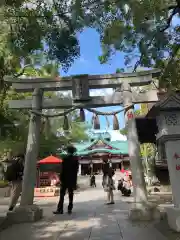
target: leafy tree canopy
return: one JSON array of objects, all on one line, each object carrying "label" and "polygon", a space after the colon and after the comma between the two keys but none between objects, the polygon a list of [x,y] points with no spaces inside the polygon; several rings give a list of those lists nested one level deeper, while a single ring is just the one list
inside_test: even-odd
[{"label": "leafy tree canopy", "polygon": [[179,87],[179,69],[180,27],[178,23],[180,12],[180,0],[169,0],[165,1],[159,0],[124,0],[120,1],[112,0],[80,0],[68,1],[64,0],[60,1],[56,0],[51,1],[39,0],[30,2],[25,0],[7,0],[0,4],[1,28],[2,30],[0,34],[1,43],[0,50],[8,49],[8,56],[12,56],[9,65],[17,65],[20,63],[19,59],[25,58],[35,50],[44,51],[49,59],[57,61],[63,68],[67,69],[79,54],[79,44],[76,37],[76,33],[84,28],[85,26],[92,27],[98,30],[101,36],[101,40],[103,53],[99,58],[102,64],[107,62],[114,52],[118,50],[125,53],[125,63],[128,67],[138,59],[134,67],[135,71],[139,65],[146,67],[158,67],[162,69],[161,86],[166,88],[173,87]]},{"label": "leafy tree canopy", "polygon": [[[0,138],[1,142],[0,153],[11,151],[14,153],[17,151],[25,151],[28,133],[29,121],[29,115],[30,113],[26,110],[21,111],[21,115],[18,110],[12,110],[8,108],[8,100],[13,99],[24,99],[28,97],[31,97],[32,93],[18,93],[12,89],[8,88],[4,97],[1,107],[1,114],[0,118],[1,128],[1,133]],[[57,131],[59,128],[62,133],[63,131],[63,125],[64,121],[63,117],[54,119],[54,118],[48,120],[44,122],[45,119],[42,119],[41,132],[40,144],[39,157],[44,157],[51,154],[55,154],[58,148],[71,142],[75,142],[87,139],[86,126],[80,123],[78,117],[78,112],[73,112],[69,118],[69,122],[71,123],[69,135],[63,135],[57,136]],[[26,67],[22,74],[26,76],[55,77],[59,74],[59,65],[53,61],[49,61],[43,54],[34,54],[28,57],[30,62],[34,65]],[[43,94],[47,97],[51,97],[60,99],[64,98],[63,94],[52,92],[46,92]],[[51,114],[55,113],[57,111],[52,109]],[[48,110],[44,110],[48,115]],[[9,122],[6,122],[8,118]]]},{"label": "leafy tree canopy", "polygon": [[0,42],[0,56],[2,59],[9,54],[11,58],[11,65],[18,65],[22,59],[27,58],[28,54],[32,54],[35,50],[44,51],[47,55],[49,59],[54,60],[58,63],[66,70],[71,64],[75,58],[79,56],[79,44],[76,35],[76,30],[78,29],[78,25],[72,22],[71,15],[66,14],[71,10],[66,0],[59,1],[55,0],[51,1],[41,0],[34,1],[18,0],[5,0],[0,5],[0,21],[1,25]]},{"label": "leafy tree canopy", "polygon": [[[169,0],[165,1],[159,0],[123,0],[119,1],[113,0],[112,1],[108,0],[105,1],[101,0],[75,0],[76,4],[80,7],[78,18],[83,19],[86,24],[97,29],[100,33],[103,53],[99,58],[102,64],[103,63],[107,62],[112,55],[117,51],[125,52],[125,65],[130,66],[138,59],[134,67],[134,72],[138,66],[149,67],[155,66],[162,69],[162,76],[161,83],[164,87],[177,86],[177,81],[179,81],[179,74],[180,64],[178,60],[180,52],[180,25],[178,25],[180,14],[180,0]],[[89,5],[87,10],[87,4]]]}]

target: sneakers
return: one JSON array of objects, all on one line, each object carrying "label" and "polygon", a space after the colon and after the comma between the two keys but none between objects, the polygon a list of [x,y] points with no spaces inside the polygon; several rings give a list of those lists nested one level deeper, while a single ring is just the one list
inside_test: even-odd
[{"label": "sneakers", "polygon": [[105,204],[107,205],[111,205],[115,204],[114,200],[113,202],[109,202]]},{"label": "sneakers", "polygon": [[[63,214],[64,213],[63,210],[57,210],[52,213],[56,215],[59,214]],[[68,214],[72,214],[72,210],[68,210]]]},{"label": "sneakers", "polygon": [[13,211],[14,207],[9,207],[9,211]]}]

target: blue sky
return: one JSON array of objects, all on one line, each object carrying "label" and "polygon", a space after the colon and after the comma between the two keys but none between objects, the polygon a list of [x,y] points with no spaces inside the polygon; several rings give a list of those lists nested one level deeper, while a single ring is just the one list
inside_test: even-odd
[{"label": "blue sky", "polygon": [[[120,68],[125,67],[124,64],[124,54],[119,52],[114,55],[108,63],[104,64],[100,64],[99,59],[98,61],[98,56],[101,55],[101,48],[99,35],[95,30],[91,29],[85,29],[83,32],[78,35],[79,40],[80,44],[81,54],[79,59],[77,59],[67,73],[61,72],[62,77],[63,76],[79,74],[102,74],[115,73],[117,68]],[[121,109],[121,106],[115,106],[117,107],[113,107],[101,108],[97,110],[104,111],[115,111]],[[120,114],[118,114],[119,124],[120,122],[120,127],[123,128],[124,126],[124,121],[123,112]],[[101,129],[106,129],[107,125],[106,123],[106,119],[104,117],[100,117]],[[87,121],[91,122],[92,114],[90,113],[86,113],[86,117]],[[112,128],[112,117],[109,117],[110,127],[111,130]]]},{"label": "blue sky", "polygon": [[[115,73],[117,68],[124,68],[128,71],[124,64],[124,55],[122,52],[118,52],[114,55],[113,55],[111,59],[108,63],[104,64],[100,64],[99,59],[98,61],[98,56],[101,55],[102,50],[101,52],[100,38],[98,33],[93,29],[88,28],[78,35],[78,37],[80,44],[80,49],[81,51],[80,58],[76,60],[72,66],[67,73],[61,72],[62,77],[63,76],[81,74],[104,74]],[[114,111],[118,110],[122,107],[120,106],[115,106],[117,107],[113,107],[101,108],[97,110],[104,111]],[[119,114],[118,113],[119,124],[120,122],[120,127],[123,128],[124,126],[124,121],[123,112]],[[100,117],[101,129],[106,129],[106,121],[104,117]],[[175,17],[174,16],[172,23],[173,27],[179,25],[180,23],[180,22],[179,18]],[[91,123],[92,114],[90,113],[86,113],[87,120]],[[109,117],[110,127],[111,125],[110,129],[112,129],[112,117]],[[139,109],[140,105],[136,105],[134,109]],[[135,63],[137,59],[134,59],[134,64],[132,61],[132,67]]]},{"label": "blue sky", "polygon": [[105,64],[100,64],[99,59],[98,61],[98,56],[101,55],[101,50],[99,34],[93,29],[88,28],[78,35],[79,41],[80,42],[81,54],[80,58],[76,60],[74,64],[72,66],[67,73],[62,72],[62,75],[67,75],[80,74],[84,73],[85,74],[98,74],[115,73],[117,68],[125,67],[124,66],[124,54],[122,53],[118,53],[114,56],[113,56],[111,61],[109,63]]}]

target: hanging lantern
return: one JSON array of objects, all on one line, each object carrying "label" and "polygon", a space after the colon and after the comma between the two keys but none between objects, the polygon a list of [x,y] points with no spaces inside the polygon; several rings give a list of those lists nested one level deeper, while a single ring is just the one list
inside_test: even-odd
[{"label": "hanging lantern", "polygon": [[81,108],[80,111],[80,120],[81,122],[85,122],[85,113],[83,108]]},{"label": "hanging lantern", "polygon": [[93,119],[93,125],[95,130],[99,130],[100,128],[100,123],[98,115],[94,114]]},{"label": "hanging lantern", "polygon": [[69,123],[68,118],[65,114],[64,118],[63,129],[64,131],[68,131],[69,129]]},{"label": "hanging lantern", "polygon": [[119,130],[120,129],[119,126],[119,122],[117,117],[116,114],[113,116],[113,130]]}]

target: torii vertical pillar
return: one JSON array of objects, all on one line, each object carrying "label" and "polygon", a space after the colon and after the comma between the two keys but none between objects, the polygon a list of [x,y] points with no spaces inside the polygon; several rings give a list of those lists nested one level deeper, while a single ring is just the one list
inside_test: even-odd
[{"label": "torii vertical pillar", "polygon": [[[132,101],[132,95],[131,88],[128,82],[125,81],[122,83],[123,99],[125,110],[125,123],[128,130],[128,136],[127,134],[128,144],[128,148],[131,168],[133,184],[134,203],[132,209],[130,209],[130,211],[129,216],[131,220],[149,220],[153,219],[157,217],[157,209],[152,206],[148,203],[146,185],[145,185],[143,165],[140,156],[140,146],[138,138],[137,130],[136,125],[134,114],[134,109]],[[159,219],[159,214],[158,217]]]},{"label": "torii vertical pillar", "polygon": [[[30,121],[29,126],[29,130],[27,144],[24,173],[23,182],[22,193],[20,205],[23,206],[31,205],[33,204],[34,194],[34,189],[36,181],[37,158],[38,157],[39,147],[39,142],[41,123],[41,116],[31,113]],[[40,89],[35,89],[33,93],[32,106],[32,110],[35,110],[41,112],[42,110],[42,103],[43,91]]]},{"label": "torii vertical pillar", "polygon": [[[27,145],[25,161],[24,174],[23,179],[22,194],[21,199],[20,206],[16,208],[13,212],[7,214],[10,219],[11,217],[11,221],[16,222],[27,222],[36,221],[42,218],[42,209],[41,209],[37,206],[33,204],[34,196],[34,189],[36,182],[36,174],[37,160],[39,149],[40,128],[41,126],[41,116],[38,115],[32,112],[30,118],[29,129]],[[42,107],[43,93],[42,89],[35,89],[33,93],[32,104],[32,110],[37,110],[35,111],[41,112],[42,111]]]}]

